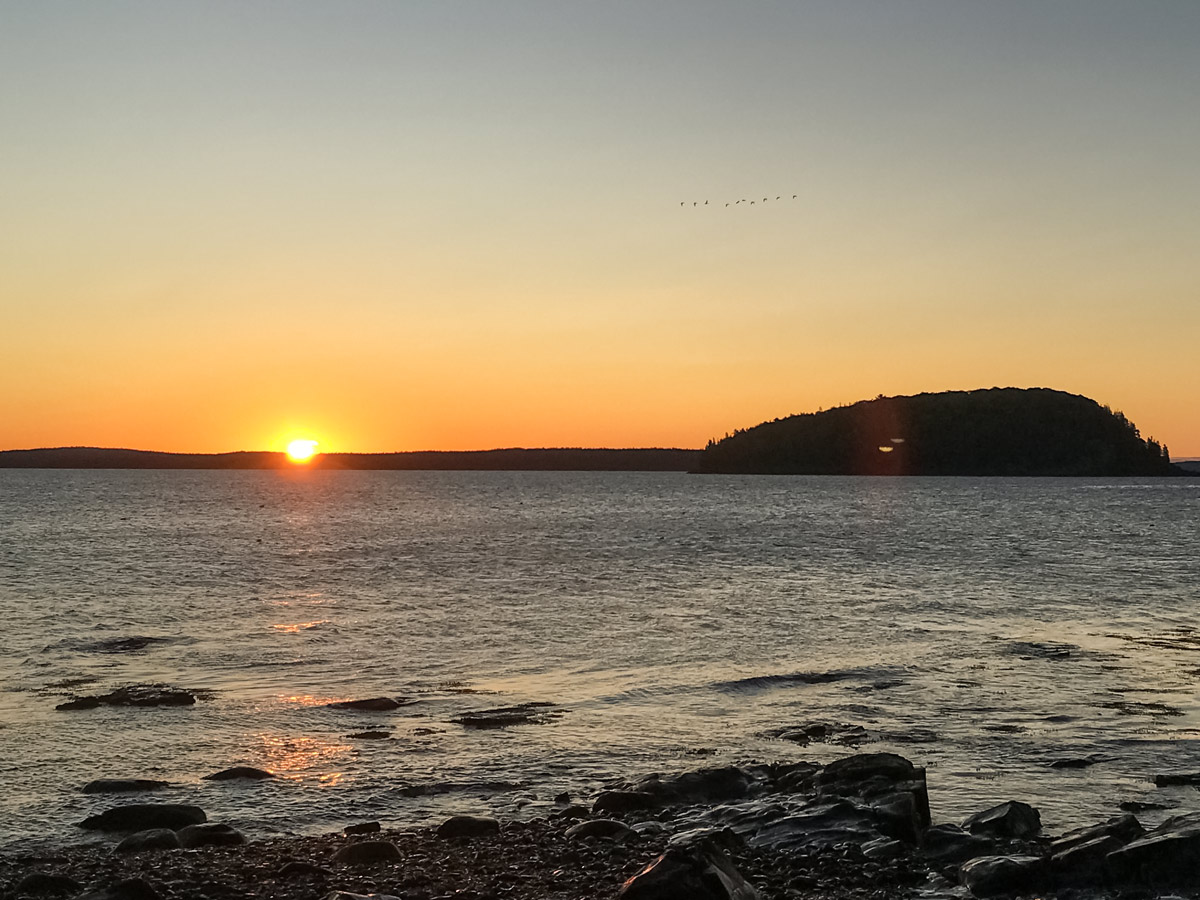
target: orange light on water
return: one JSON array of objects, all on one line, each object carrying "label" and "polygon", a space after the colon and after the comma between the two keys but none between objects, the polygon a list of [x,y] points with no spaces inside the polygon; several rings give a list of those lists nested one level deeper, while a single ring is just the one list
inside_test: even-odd
[{"label": "orange light on water", "polygon": [[318,441],[310,439],[295,439],[288,443],[286,453],[289,460],[294,463],[305,463],[311,460],[317,454]]}]

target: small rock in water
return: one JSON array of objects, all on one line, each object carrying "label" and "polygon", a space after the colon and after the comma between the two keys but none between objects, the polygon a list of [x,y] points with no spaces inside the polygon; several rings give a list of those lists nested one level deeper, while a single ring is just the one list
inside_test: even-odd
[{"label": "small rock in water", "polygon": [[46,895],[77,894],[81,887],[80,883],[75,879],[69,876],[51,873],[33,872],[20,879],[16,884],[14,890],[17,895]]},{"label": "small rock in water", "polygon": [[179,837],[174,830],[166,828],[156,828],[137,832],[126,837],[117,845],[114,852],[121,854],[145,852],[155,850],[167,850],[180,849],[182,845]]},{"label": "small rock in water", "polygon": [[571,801],[571,795],[567,792],[562,792],[554,797],[554,803],[569,804]]},{"label": "small rock in water", "polygon": [[446,838],[468,838],[495,835],[500,832],[500,823],[495,819],[487,817],[461,815],[451,817],[438,826],[436,832],[439,837]]},{"label": "small rock in water", "polygon": [[275,774],[269,771],[249,766],[235,766],[203,777],[206,780],[220,781],[235,780],[262,780],[276,778]]},{"label": "small rock in water", "polygon": [[351,739],[368,740],[382,740],[392,738],[392,732],[380,730],[367,731],[350,734],[347,737]]},{"label": "small rock in water", "polygon": [[389,697],[377,697],[373,698],[352,700],[330,703],[329,707],[334,709],[368,711],[391,711],[414,701],[403,697],[399,700]]},{"label": "small rock in water", "polygon": [[484,729],[503,728],[531,724],[545,724],[562,713],[552,709],[552,704],[541,702],[535,702],[487,710],[480,710],[464,713],[452,719],[452,721],[467,728]]},{"label": "small rock in water", "polygon": [[337,851],[334,857],[335,862],[346,865],[368,865],[382,863],[395,862],[401,860],[401,854],[397,846],[389,841],[365,841],[357,843],[348,844]]},{"label": "small rock in water", "polygon": [[218,823],[207,823],[187,826],[179,830],[178,835],[180,843],[184,849],[192,849],[209,846],[234,846],[246,843],[245,837],[238,831],[229,825]]},{"label": "small rock in water", "polygon": [[1165,773],[1155,775],[1154,782],[1157,787],[1176,786],[1195,786],[1200,785],[1200,773]]},{"label": "small rock in water", "polygon": [[1118,806],[1122,811],[1133,813],[1147,811],[1164,810],[1172,808],[1169,804],[1134,800],[1122,801]]},{"label": "small rock in water", "polygon": [[346,826],[343,830],[343,834],[352,835],[372,833],[378,833],[381,829],[381,824],[377,821],[370,821]]},{"label": "small rock in water", "polygon": [[180,804],[134,804],[114,808],[89,817],[80,823],[80,827],[89,830],[134,832],[160,828],[176,830],[189,825],[202,824],[208,820],[203,810],[196,806]]},{"label": "small rock in water", "polygon": [[812,722],[795,726],[787,726],[768,732],[769,736],[798,743],[805,746],[812,742],[821,742],[853,747],[869,740],[869,735],[862,726],[836,722]]},{"label": "small rock in water", "polygon": [[970,816],[962,822],[962,828],[974,834],[984,834],[996,837],[1021,839],[1031,837],[1037,834],[1041,829],[1040,815],[1037,810],[1028,804],[1018,801],[1009,801]]},{"label": "small rock in water", "polygon": [[579,823],[567,829],[565,835],[571,838],[600,838],[616,840],[621,839],[633,833],[631,829],[622,822],[609,819],[594,819]]},{"label": "small rock in water", "polygon": [[84,794],[140,792],[159,790],[169,786],[168,782],[148,779],[98,779],[87,783],[82,789]]},{"label": "small rock in water", "polygon": [[1059,769],[1080,769],[1089,767],[1096,764],[1109,761],[1108,758],[1097,755],[1091,755],[1086,757],[1072,758],[1067,758],[1055,760],[1050,763],[1050,768]]},{"label": "small rock in water", "polygon": [[196,696],[191,692],[162,685],[134,685],[117,689],[107,694],[77,698],[55,706],[59,710],[74,710],[95,708],[101,705],[141,707],[170,706],[188,706],[196,704]]}]

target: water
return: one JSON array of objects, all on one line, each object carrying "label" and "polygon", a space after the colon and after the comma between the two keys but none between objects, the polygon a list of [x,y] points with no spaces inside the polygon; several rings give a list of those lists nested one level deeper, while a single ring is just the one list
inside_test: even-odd
[{"label": "water", "polygon": [[[1200,631],[1195,630],[1200,588],[1200,481],[706,477],[651,473],[185,472],[0,470],[0,847],[82,841],[74,822],[123,798],[80,794],[81,784],[98,777],[152,777],[175,783],[155,799],[192,802],[255,836],[323,831],[370,818],[397,826],[430,822],[455,811],[535,816],[563,789],[581,798],[613,778],[750,760],[831,759],[851,751],[818,743],[805,747],[766,736],[771,729],[819,720],[864,725],[875,739],[860,749],[897,751],[928,767],[934,818],[947,822],[1006,798],[1037,804],[1050,831],[1115,815],[1119,801],[1141,800],[1200,810],[1200,792],[1152,786],[1157,771],[1200,771]],[[156,681],[203,693],[194,708],[54,710],[67,696]],[[561,714],[542,724],[484,732],[451,721],[459,713],[528,701],[551,702]],[[381,695],[412,697],[416,702],[387,714],[330,710],[328,702]],[[267,783],[213,783],[202,776],[234,764],[260,765],[285,776]],[[1049,768],[1055,759],[1095,754],[1107,760],[1082,771]],[[382,728],[392,738],[369,742],[349,735]]]}]

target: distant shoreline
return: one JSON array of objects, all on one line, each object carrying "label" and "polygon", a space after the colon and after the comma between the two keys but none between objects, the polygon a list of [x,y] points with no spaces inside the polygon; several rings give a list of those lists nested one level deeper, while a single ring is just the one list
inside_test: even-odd
[{"label": "distant shoreline", "polygon": [[695,467],[701,451],[669,448],[626,449],[554,448],[542,449],[511,448],[476,451],[416,451],[392,453],[322,453],[306,463],[292,463],[283,452],[250,451],[210,454],[195,454],[108,448],[73,447],[0,451],[0,468],[207,470],[287,470],[296,469],[357,470],[524,471],[687,471]]}]

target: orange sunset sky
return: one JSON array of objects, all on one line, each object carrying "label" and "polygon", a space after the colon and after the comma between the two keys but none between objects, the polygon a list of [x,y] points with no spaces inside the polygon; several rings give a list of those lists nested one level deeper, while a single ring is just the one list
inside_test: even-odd
[{"label": "orange sunset sky", "polygon": [[776,2],[490,0],[226,2],[1,2],[0,8],[0,449],[84,445],[199,452],[281,448],[292,437],[314,437],[325,452],[556,446],[702,446],[708,438],[767,419],[887,394],[998,386],[1044,386],[1085,394],[1122,411],[1179,457],[1200,456],[1200,114],[1200,2],[911,0]]}]

